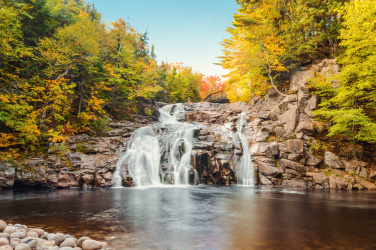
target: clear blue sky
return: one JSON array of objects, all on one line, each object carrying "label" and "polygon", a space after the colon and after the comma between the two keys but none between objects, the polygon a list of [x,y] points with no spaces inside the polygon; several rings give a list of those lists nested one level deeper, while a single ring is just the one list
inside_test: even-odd
[{"label": "clear blue sky", "polygon": [[233,14],[237,12],[237,5],[235,0],[85,0],[90,3],[94,3],[96,8],[102,15],[102,20],[112,22],[119,18],[121,18],[132,25],[139,33],[143,33],[148,28],[149,45],[154,44],[158,62],[164,61],[173,62],[181,62],[185,65],[190,66],[196,71],[203,73],[207,75],[213,74],[222,75],[227,72],[220,66],[212,64],[220,60],[215,57],[222,56],[222,47],[220,44],[223,39],[229,37],[229,34],[224,30],[231,25]]}]

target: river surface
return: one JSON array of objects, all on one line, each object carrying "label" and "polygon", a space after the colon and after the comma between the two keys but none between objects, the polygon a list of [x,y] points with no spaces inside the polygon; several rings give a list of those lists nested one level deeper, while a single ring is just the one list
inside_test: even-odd
[{"label": "river surface", "polygon": [[218,187],[200,185],[190,187],[122,188],[91,190],[23,191],[0,191],[0,218],[9,222],[25,224],[31,227],[35,226],[44,228],[48,232],[61,232],[79,237],[85,235],[108,242],[111,249],[322,249],[376,249],[375,233],[376,227],[376,193],[368,191],[351,192],[322,190],[305,191],[293,191],[259,187],[244,187],[240,186]]}]

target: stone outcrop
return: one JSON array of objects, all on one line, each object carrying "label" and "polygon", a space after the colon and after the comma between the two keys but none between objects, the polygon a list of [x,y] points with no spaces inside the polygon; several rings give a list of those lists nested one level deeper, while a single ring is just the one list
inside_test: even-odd
[{"label": "stone outcrop", "polygon": [[116,164],[120,153],[126,151],[126,142],[130,137],[133,131],[142,126],[155,122],[158,117],[151,117],[139,116],[135,122],[125,121],[114,122],[110,124],[111,130],[106,133],[103,137],[94,137],[84,134],[72,136],[64,143],[50,143],[46,154],[34,158],[26,159],[14,165],[10,163],[0,163],[0,188],[27,187],[52,188],[96,187],[107,187],[111,186]]}]

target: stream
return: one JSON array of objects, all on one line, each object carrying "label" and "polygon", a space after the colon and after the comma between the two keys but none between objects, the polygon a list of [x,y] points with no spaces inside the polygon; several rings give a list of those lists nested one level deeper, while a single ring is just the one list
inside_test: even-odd
[{"label": "stream", "polygon": [[376,225],[376,193],[371,191],[361,191],[307,190],[299,191],[285,190],[263,187],[226,186],[222,187],[203,185],[184,187],[170,186],[165,187],[139,188],[116,188],[93,190],[19,191],[0,191],[0,212],[1,218],[11,222],[41,227],[50,232],[60,232],[77,236],[89,235],[94,239],[107,241],[111,249],[238,249],[323,249],[375,249],[374,232]]}]

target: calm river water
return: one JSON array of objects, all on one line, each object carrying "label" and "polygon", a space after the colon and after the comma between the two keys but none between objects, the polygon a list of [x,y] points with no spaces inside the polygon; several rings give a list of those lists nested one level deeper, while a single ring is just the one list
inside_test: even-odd
[{"label": "calm river water", "polygon": [[40,227],[49,232],[60,232],[77,236],[87,235],[95,239],[107,241],[112,249],[284,249],[376,249],[376,192],[354,192],[321,190],[307,191],[293,191],[265,188],[234,186],[228,187],[199,186],[192,187],[150,188],[146,189],[128,188],[93,190],[88,191],[76,190],[41,191],[0,191],[0,218],[6,221]]}]

